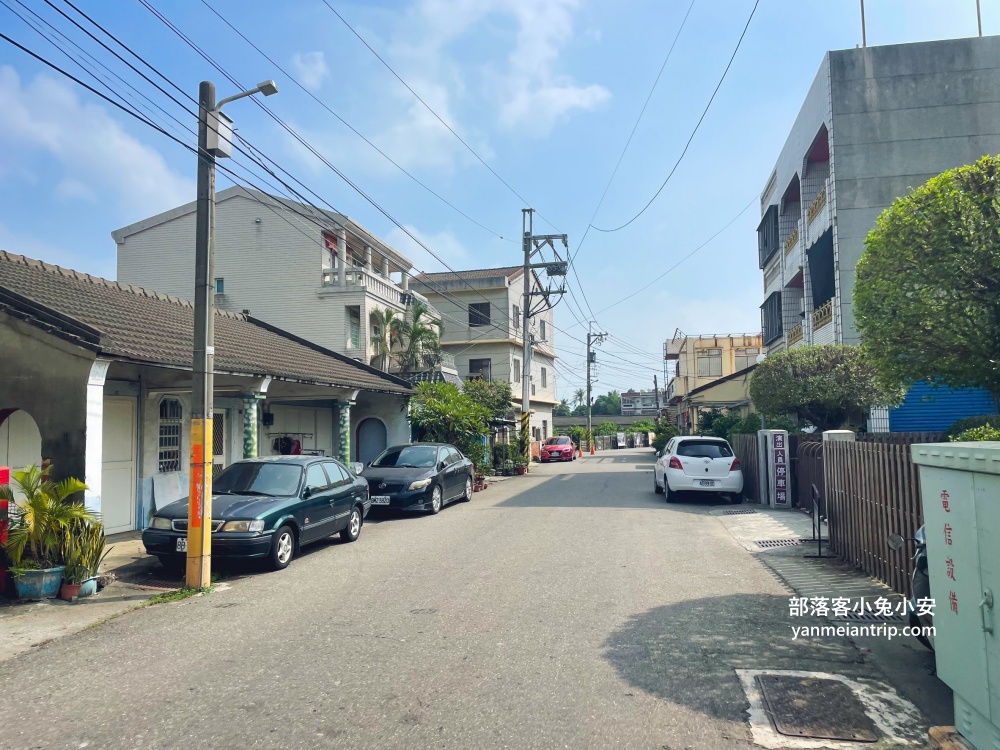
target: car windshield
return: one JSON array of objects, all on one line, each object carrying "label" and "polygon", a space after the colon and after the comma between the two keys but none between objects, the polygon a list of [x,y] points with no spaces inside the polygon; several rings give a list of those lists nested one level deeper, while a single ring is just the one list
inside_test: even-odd
[{"label": "car windshield", "polygon": [[294,464],[255,462],[242,462],[231,465],[213,479],[213,494],[235,494],[281,496],[292,496],[297,494],[302,474],[302,467]]},{"label": "car windshield", "polygon": [[569,437],[553,437],[546,440],[546,445],[569,445],[571,442]]},{"label": "car windshield", "polygon": [[720,441],[698,440],[688,440],[680,443],[677,448],[677,455],[687,457],[712,458],[727,458],[733,456],[732,450],[727,443]]},{"label": "car windshield", "polygon": [[373,467],[423,468],[435,467],[438,448],[434,446],[402,446],[388,449],[371,463]]}]

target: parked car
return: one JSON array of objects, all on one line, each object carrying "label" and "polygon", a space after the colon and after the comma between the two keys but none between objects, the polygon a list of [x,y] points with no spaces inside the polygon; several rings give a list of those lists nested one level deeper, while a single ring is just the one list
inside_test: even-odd
[{"label": "parked car", "polygon": [[704,492],[727,495],[732,502],[740,503],[743,486],[743,477],[739,461],[735,456],[729,443],[722,438],[697,436],[683,436],[671,439],[657,459],[654,471],[654,492],[665,494],[667,502],[676,502],[679,492]]},{"label": "parked car", "polygon": [[[284,569],[303,546],[338,533],[343,541],[352,542],[358,538],[371,504],[367,482],[335,459],[322,457],[274,456],[239,461],[229,466],[213,479],[212,506],[212,556],[229,558],[266,558],[275,570]],[[159,508],[141,536],[146,549],[168,567],[179,568],[184,565],[187,551],[188,499]],[[361,470],[361,464],[352,464],[353,469]]]},{"label": "parked car", "polygon": [[556,436],[547,439],[543,445],[540,452],[540,462],[544,463],[550,461],[569,461],[576,460],[577,454],[576,446],[570,437],[565,436]]},{"label": "parked car", "polygon": [[452,445],[435,443],[414,443],[389,447],[362,471],[362,477],[368,481],[373,506],[394,508],[407,511],[424,511],[435,515],[448,503],[456,500],[469,501],[472,497],[474,477],[473,463]]}]

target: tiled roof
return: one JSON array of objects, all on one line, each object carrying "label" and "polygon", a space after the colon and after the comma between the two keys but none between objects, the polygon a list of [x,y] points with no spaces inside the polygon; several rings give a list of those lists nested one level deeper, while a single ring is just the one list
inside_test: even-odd
[{"label": "tiled roof", "polygon": [[[195,310],[190,302],[0,251],[0,308],[109,356],[147,363],[191,367]],[[313,344],[245,315],[217,311],[215,322],[215,371],[284,378],[332,386],[404,394],[412,392],[407,382]]]},{"label": "tiled roof", "polygon": [[422,273],[415,277],[415,281],[419,282],[436,281],[450,281],[462,279],[469,280],[492,278],[503,276],[511,280],[522,277],[523,266],[508,266],[486,269],[478,269],[458,271],[454,273],[448,272]]}]

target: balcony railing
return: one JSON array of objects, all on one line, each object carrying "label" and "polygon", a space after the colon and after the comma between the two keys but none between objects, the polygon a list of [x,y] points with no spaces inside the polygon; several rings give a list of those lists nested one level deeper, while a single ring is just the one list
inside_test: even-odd
[{"label": "balcony railing", "polygon": [[784,245],[784,251],[786,255],[792,252],[799,240],[799,230],[797,225],[792,230],[788,237],[786,239]]},{"label": "balcony railing", "polygon": [[827,195],[826,186],[824,185],[811,203],[807,210],[807,219],[810,224],[818,217],[822,210],[826,206],[827,200]]},{"label": "balcony railing", "polygon": [[803,336],[803,327],[802,323],[800,323],[790,329],[788,333],[788,347],[802,340]]},{"label": "balcony railing", "polygon": [[[411,290],[404,290],[382,276],[370,273],[361,268],[352,267],[345,270],[345,289],[356,289],[362,286],[370,293],[388,302],[405,307],[414,299],[427,300],[423,296]],[[339,273],[338,269],[323,269],[321,279],[321,285],[326,291],[340,288]]]},{"label": "balcony railing", "polygon": [[832,321],[833,313],[833,300],[831,299],[815,310],[812,314],[813,330],[823,327]]}]

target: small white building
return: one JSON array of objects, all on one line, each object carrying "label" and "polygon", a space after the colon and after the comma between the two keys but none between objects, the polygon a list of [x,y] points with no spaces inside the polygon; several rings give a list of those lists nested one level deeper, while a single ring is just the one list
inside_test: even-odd
[{"label": "small white building", "polygon": [[[16,468],[51,460],[56,477],[82,477],[88,486],[86,505],[102,514],[107,534],[143,528],[155,507],[187,496],[194,316],[193,305],[185,300],[103,279],[0,251],[0,464]],[[388,445],[410,442],[407,408],[411,387],[404,381],[241,313],[218,311],[215,322],[213,465],[217,470],[241,458],[280,453],[334,455],[345,461],[369,461]]]}]

